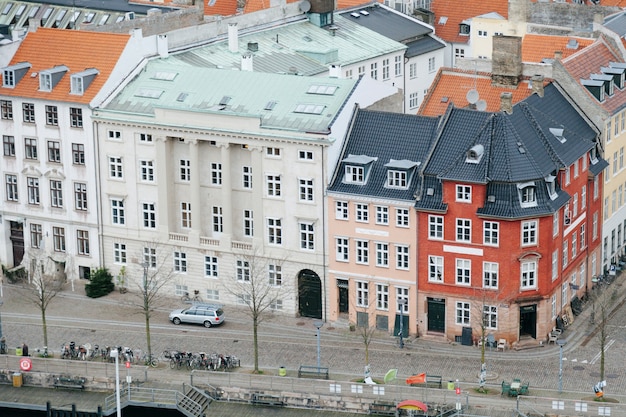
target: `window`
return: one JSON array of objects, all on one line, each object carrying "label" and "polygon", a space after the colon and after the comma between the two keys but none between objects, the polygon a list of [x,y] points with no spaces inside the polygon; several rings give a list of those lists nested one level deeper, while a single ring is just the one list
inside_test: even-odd
[{"label": "window", "polygon": [[346,238],[335,238],[336,248],[336,260],[340,262],[349,262],[349,240]]},{"label": "window", "polygon": [[237,280],[241,282],[250,282],[250,265],[248,261],[240,259],[237,259],[236,264],[236,272]]},{"label": "window", "polygon": [[435,239],[439,240],[443,239],[443,234],[444,220],[443,216],[429,215],[429,239]]},{"label": "window", "polygon": [[383,59],[382,64],[382,68],[383,80],[388,80],[390,77],[390,61],[387,57],[387,59]]},{"label": "window", "polygon": [[369,264],[369,241],[365,240],[355,240],[356,250],[356,263],[361,264]]},{"label": "window", "polygon": [[119,225],[125,225],[125,214],[124,201],[121,199],[110,199],[111,205],[112,224]]},{"label": "window", "polygon": [[109,157],[109,172],[110,178],[123,178],[123,172],[122,157],[118,157],[112,156],[113,157]]},{"label": "window", "polygon": [[456,302],[456,324],[461,325],[468,325],[470,322],[470,303],[464,302]]},{"label": "window", "polygon": [[483,322],[486,328],[493,329],[497,329],[497,306],[483,305]]},{"label": "window", "polygon": [[361,185],[365,183],[365,174],[364,167],[360,166],[346,165],[345,168],[344,182],[350,184],[354,184]]},{"label": "window", "polygon": [[300,248],[304,250],[315,250],[315,241],[314,224],[309,222],[299,222],[300,238]]},{"label": "window", "polygon": [[156,214],[155,203],[142,203],[143,223],[144,228],[156,228]]},{"label": "window", "polygon": [[27,177],[28,203],[32,205],[36,205],[40,204],[39,181],[38,178],[31,177]]},{"label": "window", "polygon": [[389,245],[386,243],[378,242],[375,244],[376,248],[376,266],[381,267],[388,267],[389,263]]},{"label": "window", "polygon": [[456,259],[456,283],[460,285],[471,285],[471,261],[467,259]]},{"label": "window", "polygon": [[18,191],[17,176],[12,174],[5,174],[5,178],[6,196],[7,201],[19,201],[18,196]]},{"label": "window", "polygon": [[72,108],[71,106],[69,110],[70,114],[70,126],[74,128],[82,128],[83,124],[82,109],[78,108]]},{"label": "window", "polygon": [[313,153],[312,151],[299,150],[298,152],[298,156],[299,160],[309,161],[313,161],[314,158]]},{"label": "window", "polygon": [[580,233],[580,249],[583,250],[586,246],[586,231],[585,224],[581,224]]},{"label": "window", "polygon": [[402,227],[404,228],[409,227],[409,209],[401,208],[396,208],[396,226],[398,227]]},{"label": "window", "polygon": [[117,263],[125,264],[127,261],[127,253],[126,244],[122,243],[116,243],[118,242],[114,243],[114,262]]},{"label": "window", "polygon": [[370,77],[375,80],[377,80],[378,73],[377,70],[377,63],[375,62],[370,64]]},{"label": "window", "polygon": [[184,228],[191,228],[192,226],[192,220],[191,203],[189,202],[182,202],[180,203],[181,211],[181,227]]},{"label": "window", "polygon": [[153,269],[157,267],[157,257],[156,248],[146,247],[144,247],[143,254],[144,264],[146,264],[151,268]]},{"label": "window", "polygon": [[465,242],[471,242],[471,219],[457,219],[456,224],[456,241]]},{"label": "window", "polygon": [[344,220],[348,220],[349,218],[348,202],[344,201],[336,201],[335,204],[335,218],[337,219]]},{"label": "window", "polygon": [[586,185],[583,185],[581,188],[581,211],[584,211],[586,207],[587,189]]},{"label": "window", "polygon": [[410,79],[413,79],[417,77],[417,65],[416,63],[412,63],[410,64],[409,65]]},{"label": "window", "polygon": [[179,161],[179,166],[180,180],[186,182],[190,181],[190,160],[182,159],[180,160]]},{"label": "window", "polygon": [[537,227],[538,225],[536,220],[528,221],[522,222],[522,246],[537,245]]},{"label": "window", "polygon": [[212,228],[214,233],[223,233],[223,207],[219,206],[213,206],[212,209],[212,223],[213,227]]},{"label": "window", "polygon": [[551,265],[551,272],[552,274],[551,279],[554,281],[558,276],[558,250],[554,250],[552,254]]},{"label": "window", "polygon": [[282,266],[280,265],[270,263],[268,266],[269,285],[274,286],[281,286],[282,284]]},{"label": "window", "polygon": [[41,244],[43,237],[42,227],[41,224],[37,224],[31,223],[30,226],[30,237],[31,247],[34,248],[41,248]]},{"label": "window", "polygon": [[211,163],[211,184],[216,185],[222,185],[222,164],[220,163]]},{"label": "window", "polygon": [[596,212],[593,214],[592,221],[592,240],[596,240],[598,236],[598,212]]},{"label": "window", "polygon": [[181,273],[186,273],[187,271],[187,257],[185,252],[175,251],[174,250],[173,259],[173,268],[174,272]]},{"label": "window", "polygon": [[486,37],[488,36],[488,32],[484,30],[478,30],[478,36],[481,37]]},{"label": "window", "polygon": [[413,92],[409,94],[409,108],[412,109],[416,109],[419,105],[419,93],[417,92]]},{"label": "window", "polygon": [[465,56],[465,49],[463,48],[455,48],[455,57],[458,58],[464,58]]},{"label": "window", "polygon": [[3,135],[3,146],[4,156],[16,157],[15,156],[15,141],[14,136],[11,136]]},{"label": "window", "polygon": [[520,189],[520,202],[522,207],[533,207],[537,205],[536,198],[536,189],[534,185],[526,186]]},{"label": "window", "polygon": [[536,286],[536,279],[537,265],[535,261],[524,261],[521,265],[521,289],[523,290],[530,289],[534,289]]},{"label": "window", "polygon": [[568,249],[569,243],[568,241],[564,241],[563,243],[562,254],[562,264],[564,268],[568,263]]},{"label": "window", "polygon": [[266,149],[266,156],[271,157],[275,157],[277,158],[281,156],[281,149],[279,148],[269,147],[267,148]]},{"label": "window", "polygon": [[152,142],[153,140],[152,135],[150,134],[144,133],[140,133],[139,136],[140,142]]},{"label": "window", "polygon": [[313,179],[299,179],[299,200],[305,202],[313,202]]},{"label": "window", "polygon": [[139,161],[140,169],[140,175],[141,181],[148,182],[154,182],[154,164],[152,160],[141,160]]},{"label": "window", "polygon": [[429,258],[429,282],[443,282],[443,257],[430,255]]},{"label": "window", "polygon": [[456,185],[456,201],[459,202],[471,202],[471,186],[460,185]]},{"label": "window", "polygon": [[82,144],[73,143],[72,146],[72,151],[73,163],[77,165],[84,165],[85,163],[85,156],[84,145]]},{"label": "window", "polygon": [[249,237],[253,237],[254,235],[254,228],[253,211],[251,210],[243,210],[243,230],[244,236]]},{"label": "window", "polygon": [[79,255],[88,255],[90,254],[89,243],[89,235],[88,231],[84,230],[77,230],[77,251]]},{"label": "window", "polygon": [[46,119],[46,123],[47,125],[58,126],[58,113],[57,106],[46,105],[45,107]]},{"label": "window", "polygon": [[35,123],[35,111],[34,104],[32,103],[24,103],[22,104],[23,116],[23,121],[26,123]]},{"label": "window", "polygon": [[355,211],[356,221],[359,222],[363,222],[367,223],[369,220],[369,213],[368,204],[355,203]]},{"label": "window", "polygon": [[66,248],[65,241],[65,229],[60,227],[53,227],[53,241],[54,251],[59,252],[65,252]]},{"label": "window", "polygon": [[376,308],[379,310],[388,310],[389,306],[389,286],[385,284],[376,284]]},{"label": "window", "polygon": [[60,163],[61,161],[60,142],[56,141],[49,141],[47,142],[48,146],[48,161],[53,162]]},{"label": "window", "polygon": [[276,245],[282,245],[282,220],[279,218],[267,218],[268,239],[268,243]]},{"label": "window", "polygon": [[499,242],[499,223],[497,222],[486,221],[483,223],[484,233],[484,244],[487,245],[497,246]]},{"label": "window", "polygon": [[356,281],[356,303],[358,307],[369,307],[369,286],[368,282],[360,281]]},{"label": "window", "polygon": [[408,187],[407,176],[407,172],[405,171],[391,170],[391,169],[387,171],[387,186],[391,188],[401,189],[405,189]]},{"label": "window", "polygon": [[428,63],[428,69],[429,73],[435,72],[436,69],[436,65],[435,61],[436,61],[435,57],[430,57]]},{"label": "window", "polygon": [[247,189],[252,189],[252,167],[248,166],[243,166],[242,169],[243,174],[242,175],[242,188]]},{"label": "window", "polygon": [[483,262],[483,288],[496,289],[498,288],[498,276],[499,264],[492,262]]},{"label": "window", "polygon": [[281,180],[280,175],[267,175],[266,179],[267,189],[267,197],[281,197]]},{"label": "window", "polygon": [[402,63],[403,57],[400,55],[394,57],[394,73],[396,77],[397,77],[402,75]]},{"label": "window", "polygon": [[63,207],[62,182],[61,181],[55,180],[50,180],[50,189],[51,205],[52,207],[61,208]]},{"label": "window", "polygon": [[575,230],[572,234],[572,240],[571,255],[572,259],[576,257],[577,251],[577,233]]},{"label": "window", "polygon": [[400,245],[395,245],[396,255],[396,269],[405,270],[409,269],[409,245]]},{"label": "window", "polygon": [[118,141],[122,139],[122,136],[121,131],[109,130],[108,129],[107,136],[109,140],[112,140],[119,140]]},{"label": "window", "polygon": [[[242,305],[250,305],[251,301],[251,295],[249,294],[238,294],[237,297],[237,304]],[[270,305],[270,309],[272,306],[273,305]]]},{"label": "window", "polygon": [[389,211],[387,206],[377,206],[375,207],[376,213],[376,224],[387,225],[388,225],[389,221]]},{"label": "window", "polygon": [[12,120],[13,118],[13,112],[12,101],[8,100],[0,100],[0,114],[2,119],[8,120]]},{"label": "window", "polygon": [[403,313],[404,315],[408,315],[409,309],[409,296],[408,292],[409,292],[408,288],[404,287],[396,287],[396,313]]},{"label": "window", "polygon": [[205,275],[206,277],[210,277],[217,278],[218,276],[218,258],[215,256],[205,256],[204,259],[204,263]]},{"label": "window", "polygon": [[33,138],[25,138],[25,157],[26,159],[37,160],[38,158],[37,145],[37,139]]}]

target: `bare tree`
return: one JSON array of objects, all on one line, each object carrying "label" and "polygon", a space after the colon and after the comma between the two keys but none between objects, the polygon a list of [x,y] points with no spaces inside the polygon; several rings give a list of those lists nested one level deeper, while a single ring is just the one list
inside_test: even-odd
[{"label": "bare tree", "polygon": [[614,288],[602,286],[593,290],[590,296],[592,310],[591,315],[592,324],[596,325],[595,333],[597,342],[599,344],[600,354],[599,367],[600,381],[605,381],[605,350],[607,341],[613,332],[609,325],[609,320],[613,311],[617,305],[617,292]]},{"label": "bare tree", "polygon": [[253,337],[254,372],[259,374],[258,343],[258,331],[259,325],[271,316],[274,310],[281,308],[283,302],[293,291],[293,286],[283,280],[282,267],[285,259],[276,260],[263,256],[258,248],[235,254],[235,262],[234,275],[230,281],[225,287],[227,291],[237,298],[239,304],[245,305],[244,311],[252,321]]},{"label": "bare tree", "polygon": [[[154,311],[163,305],[163,301],[166,297],[165,293],[162,289],[173,282],[174,277],[172,268],[169,264],[170,257],[157,242],[152,242],[148,243],[144,243],[144,252],[136,258],[142,261],[134,265],[133,269],[135,278],[131,280],[135,291],[130,291],[131,295],[131,299],[130,304],[138,310],[144,316],[147,350],[147,358],[152,358],[152,352],[150,326],[150,320]],[[128,274],[125,268],[123,273]]]},{"label": "bare tree", "polygon": [[[357,294],[349,300],[349,302],[356,315],[355,319],[354,328],[364,345],[365,351],[365,363],[366,369],[369,369],[369,347],[377,331],[375,323],[371,324],[370,316],[375,309],[376,300],[371,295],[371,291],[368,290],[367,297],[363,296],[357,301]],[[371,279],[369,283],[373,282]]]}]

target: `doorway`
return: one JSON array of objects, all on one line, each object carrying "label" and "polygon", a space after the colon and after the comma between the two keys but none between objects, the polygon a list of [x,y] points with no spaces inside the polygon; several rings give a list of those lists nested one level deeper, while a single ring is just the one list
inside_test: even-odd
[{"label": "doorway", "polygon": [[340,314],[345,313],[349,313],[349,285],[348,280],[341,279],[337,279],[338,297],[338,309]]},{"label": "doorway", "polygon": [[298,278],[299,316],[322,319],[322,294],[321,281],[318,275],[313,271],[307,269],[300,272]]},{"label": "doorway", "polygon": [[441,333],[445,333],[445,300],[440,298],[432,298],[428,297],[427,300],[428,317],[427,322],[427,331]]},{"label": "doorway", "polygon": [[520,306],[520,335],[519,333],[520,338],[525,335],[536,339],[536,326],[537,316],[536,318],[537,304],[531,304],[533,305]]},{"label": "doorway", "polygon": [[14,221],[10,221],[10,238],[12,245],[13,263],[13,267],[20,265],[23,259],[24,255],[24,244],[23,223]]}]

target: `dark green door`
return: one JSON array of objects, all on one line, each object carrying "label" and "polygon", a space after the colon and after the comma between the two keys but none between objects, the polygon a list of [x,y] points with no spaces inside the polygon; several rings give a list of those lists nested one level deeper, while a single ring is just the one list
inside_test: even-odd
[{"label": "dark green door", "polygon": [[341,279],[337,279],[337,283],[339,298],[338,302],[339,306],[339,313],[349,313],[349,290],[348,281]]},{"label": "dark green door", "polygon": [[322,296],[321,281],[318,275],[314,272],[310,270],[304,270],[300,272],[298,280],[299,306],[299,312],[300,316],[322,319]]},{"label": "dark green door", "polygon": [[438,298],[427,298],[428,308],[428,331],[445,333],[445,300]]}]

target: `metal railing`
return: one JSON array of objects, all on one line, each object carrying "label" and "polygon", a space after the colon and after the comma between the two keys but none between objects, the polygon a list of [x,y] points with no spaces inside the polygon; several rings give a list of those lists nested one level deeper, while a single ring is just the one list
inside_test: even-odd
[{"label": "metal railing", "polygon": [[[125,407],[126,405],[153,404],[158,405],[163,408],[175,408],[189,416],[202,416],[202,406],[180,392],[175,390],[134,387],[126,385],[120,388],[120,407]],[[113,394],[105,398],[104,405],[104,409],[107,413],[117,408],[116,396],[114,392]]]}]

